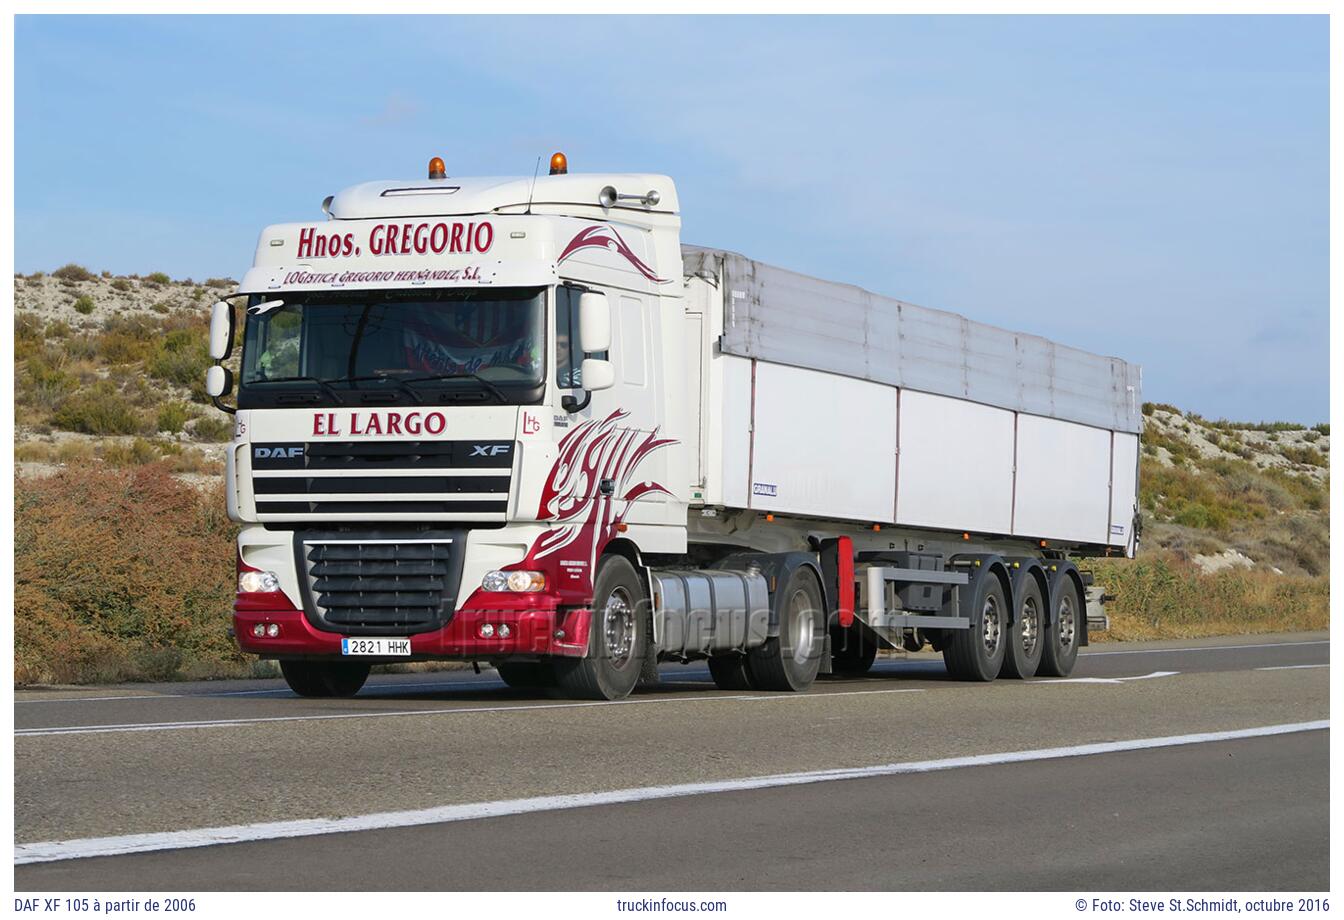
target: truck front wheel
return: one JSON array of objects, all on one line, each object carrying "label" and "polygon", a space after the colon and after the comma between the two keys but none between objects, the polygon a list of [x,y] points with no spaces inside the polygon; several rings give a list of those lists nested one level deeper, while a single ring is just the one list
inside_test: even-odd
[{"label": "truck front wheel", "polygon": [[509,687],[517,689],[535,689],[553,687],[556,682],[554,671],[549,661],[538,662],[501,662],[495,665],[498,675]]},{"label": "truck front wheel", "polygon": [[594,585],[594,597],[587,655],[582,658],[555,658],[554,663],[555,676],[561,691],[570,697],[605,700],[619,700],[629,695],[638,682],[646,654],[649,629],[649,606],[644,588],[632,564],[623,557],[614,555],[603,558]]},{"label": "truck front wheel", "polygon": [[293,660],[281,660],[280,665],[283,676],[290,689],[300,696],[317,698],[328,697],[352,697],[361,689],[369,675],[371,666],[366,663]]}]

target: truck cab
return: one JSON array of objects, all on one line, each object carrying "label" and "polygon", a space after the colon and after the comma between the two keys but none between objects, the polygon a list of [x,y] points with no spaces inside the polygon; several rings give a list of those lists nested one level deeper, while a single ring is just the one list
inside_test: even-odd
[{"label": "truck cab", "polygon": [[684,322],[676,188],[667,176],[640,174],[569,175],[563,167],[541,177],[456,179],[446,176],[358,184],[323,202],[327,220],[268,226],[233,304],[218,311],[220,324],[239,331],[235,438],[227,455],[228,510],[240,530],[234,631],[243,650],[301,664],[350,657],[351,645],[377,659],[579,656],[588,651],[588,609],[598,560],[614,541],[647,553],[680,553],[686,550],[685,395],[669,387],[665,364],[678,361]]}]

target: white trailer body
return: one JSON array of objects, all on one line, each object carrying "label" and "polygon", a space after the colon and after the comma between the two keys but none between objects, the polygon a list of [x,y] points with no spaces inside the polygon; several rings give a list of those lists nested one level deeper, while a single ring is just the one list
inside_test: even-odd
[{"label": "white trailer body", "polygon": [[1139,369],[1125,363],[717,251],[681,245],[676,188],[665,175],[553,175],[539,178],[449,179],[431,165],[430,179],[364,183],[324,201],[325,221],[267,226],[237,294],[247,310],[217,304],[211,350],[222,365],[242,331],[237,407],[222,403],[234,384],[223,366],[212,368],[206,387],[238,423],[227,459],[228,509],[240,527],[234,631],[243,650],[279,660],[292,687],[310,696],[355,692],[372,662],[417,659],[487,660],[515,685],[558,684],[575,695],[619,698],[661,661],[707,658],[721,687],[804,690],[819,671],[863,669],[879,646],[938,649],[961,678],[1067,673],[1088,632],[1084,606],[1101,595],[1072,560],[1095,555],[1131,556],[1136,549]]},{"label": "white trailer body", "polygon": [[692,368],[707,367],[696,480],[706,503],[766,512],[1112,548],[1127,556],[1134,552],[1140,410],[1139,368],[1040,339],[754,262],[735,254],[685,247],[688,313],[699,308],[703,360]]}]

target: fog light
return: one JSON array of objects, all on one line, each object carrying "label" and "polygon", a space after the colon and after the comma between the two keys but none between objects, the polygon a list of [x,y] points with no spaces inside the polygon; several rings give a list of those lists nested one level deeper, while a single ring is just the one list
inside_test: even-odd
[{"label": "fog light", "polygon": [[245,571],[238,574],[238,593],[278,592],[280,588],[278,577],[273,571]]},{"label": "fog light", "polygon": [[259,638],[264,636],[266,629],[265,624],[259,623],[255,623],[252,629],[252,633],[254,636]]},{"label": "fog light", "polygon": [[271,638],[275,638],[279,636],[280,632],[280,626],[275,623],[269,623],[266,628],[266,635]]},{"label": "fog light", "polygon": [[498,628],[498,636],[501,638],[508,638],[511,634],[511,628],[506,624],[501,624]]},{"label": "fog light", "polygon": [[479,635],[483,638],[490,638],[494,635],[495,629],[493,625],[489,623],[484,623],[479,628]]}]

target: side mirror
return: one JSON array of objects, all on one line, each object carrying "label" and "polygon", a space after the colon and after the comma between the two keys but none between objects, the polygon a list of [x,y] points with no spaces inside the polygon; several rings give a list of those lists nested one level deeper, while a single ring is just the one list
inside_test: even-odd
[{"label": "side mirror", "polygon": [[[582,292],[579,299],[579,337],[581,350],[585,353],[596,353],[608,351],[611,346],[611,316],[607,298],[605,294],[594,292]],[[585,388],[592,389],[588,384],[585,376]]]},{"label": "side mirror", "polygon": [[220,365],[214,365],[207,369],[205,380],[205,386],[206,392],[214,401],[231,392],[233,384],[232,371]]},{"label": "side mirror", "polygon": [[214,304],[211,320],[209,335],[209,353],[211,358],[216,361],[221,361],[227,359],[231,351],[234,337],[234,312],[228,303],[221,301]]},{"label": "side mirror", "polygon": [[604,390],[612,387],[615,381],[614,366],[609,360],[586,358],[581,363],[581,380],[584,389],[590,391]]}]

